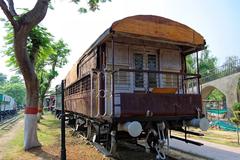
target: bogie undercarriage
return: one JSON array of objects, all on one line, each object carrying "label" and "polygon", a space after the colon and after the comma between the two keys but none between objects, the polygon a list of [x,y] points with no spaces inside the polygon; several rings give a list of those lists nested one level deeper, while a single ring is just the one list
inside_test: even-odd
[{"label": "bogie undercarriage", "polygon": [[[114,123],[101,119],[95,119],[81,115],[77,113],[70,112],[66,114],[67,119],[67,123],[70,127],[74,128],[74,130],[78,132],[88,140],[95,144],[100,145],[106,149],[111,156],[115,156],[117,152],[117,146],[120,141],[134,144],[139,146],[144,147],[146,152],[151,152],[156,154],[156,160],[165,159],[169,149],[169,138],[179,138],[171,135],[171,130],[175,130],[184,132],[186,134],[192,134],[202,136],[201,134],[196,133],[184,130],[187,127],[183,125],[188,121],[180,120],[172,120],[146,121],[148,120],[142,121],[131,121],[134,122],[138,122],[141,124],[142,128],[141,132],[138,136],[134,137],[130,134],[136,134],[130,131],[132,126],[128,126],[129,131],[122,129],[121,124],[127,124],[122,122],[117,119],[114,120]],[[191,141],[186,139],[181,139],[183,140],[188,143],[192,143],[198,145],[202,145]],[[134,128],[135,130],[138,128]]]}]

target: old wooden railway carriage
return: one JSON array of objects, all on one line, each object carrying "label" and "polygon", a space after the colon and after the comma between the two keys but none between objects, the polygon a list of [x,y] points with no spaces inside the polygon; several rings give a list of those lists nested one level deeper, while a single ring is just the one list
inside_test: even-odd
[{"label": "old wooden railway carriage", "polygon": [[[197,32],[185,25],[162,17],[147,15],[139,15],[122,19],[113,23],[91,46],[74,65],[66,77],[65,82],[65,93],[64,97],[65,109],[68,113],[70,123],[74,123],[77,130],[86,130],[88,139],[92,137],[94,141],[109,147],[113,152],[116,147],[116,142],[121,139],[135,141],[139,139],[145,139],[145,145],[146,149],[156,150],[159,158],[165,159],[164,148],[166,141],[169,137],[168,130],[178,130],[187,133],[193,133],[183,129],[188,125],[200,126],[203,129],[207,129],[208,124],[206,119],[201,119],[203,116],[199,83],[200,76],[197,71],[196,74],[188,74],[186,68],[186,56],[193,53],[198,60],[198,52],[204,49],[205,43],[204,38]],[[188,142],[195,143],[195,142],[184,140]]]}]

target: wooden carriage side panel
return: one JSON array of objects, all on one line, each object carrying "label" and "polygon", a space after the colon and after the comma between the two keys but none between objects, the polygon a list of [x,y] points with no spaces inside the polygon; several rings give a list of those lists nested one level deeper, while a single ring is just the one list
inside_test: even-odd
[{"label": "wooden carriage side panel", "polygon": [[197,116],[197,108],[199,108],[202,112],[202,100],[201,95],[195,94],[187,94],[185,95],[181,95],[179,96],[177,101],[178,101],[178,106],[176,107],[176,111],[177,115],[190,115],[195,113]]},{"label": "wooden carriage side panel", "polygon": [[131,93],[121,93],[120,97],[121,101],[121,117],[141,116],[145,117],[150,116],[158,116],[162,117],[177,116],[197,116],[197,112],[196,107],[201,107],[201,97],[200,95],[196,95],[168,94],[159,94]]},{"label": "wooden carriage side panel", "polygon": [[95,53],[93,53],[89,55],[85,58],[85,60],[81,62],[78,66],[78,71],[79,79],[89,74],[91,74],[89,73],[93,70],[91,69],[96,69],[97,63],[97,54],[93,55]]},{"label": "wooden carriage side panel", "polygon": [[79,94],[81,93],[71,95],[66,97],[65,98],[65,107],[66,111],[71,111],[76,113],[80,113],[87,116],[91,116],[91,99],[90,95],[91,93],[90,91],[86,91],[86,92]]},{"label": "wooden carriage side panel", "polygon": [[[165,49],[160,49],[160,71],[172,72],[176,72],[180,73],[182,69],[181,60],[181,55],[179,50]],[[172,87],[177,88],[177,83],[180,83],[178,82],[177,81],[177,76],[172,74],[163,74],[165,75],[161,75],[160,84],[161,87],[163,88],[168,87]],[[179,76],[178,78],[180,78]]]},{"label": "wooden carriage side panel", "polygon": [[121,101],[121,117],[141,116],[149,116],[153,114],[154,116],[158,115],[173,116],[175,115],[175,108],[172,104],[171,101],[176,101],[173,99],[164,99],[167,97],[159,96],[156,94],[151,94],[137,93],[129,93],[131,94],[126,93],[122,93],[120,97]]},{"label": "wooden carriage side panel", "polygon": [[180,72],[181,68],[181,55],[179,50],[165,49],[160,49],[160,67],[161,71],[171,71]]},{"label": "wooden carriage side panel", "polygon": [[77,76],[77,63],[75,63],[72,68],[68,73],[65,80],[66,80],[66,87],[72,84],[76,81],[78,77]]}]

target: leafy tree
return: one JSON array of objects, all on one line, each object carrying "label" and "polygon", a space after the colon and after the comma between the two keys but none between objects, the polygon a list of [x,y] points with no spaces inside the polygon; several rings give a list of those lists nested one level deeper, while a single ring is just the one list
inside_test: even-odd
[{"label": "leafy tree", "polygon": [[15,76],[10,77],[9,83],[22,83],[23,81],[20,77],[15,75]]},{"label": "leafy tree", "polygon": [[[51,85],[51,81],[58,75],[57,69],[62,67],[67,63],[67,59],[66,58],[70,51],[67,47],[67,43],[66,45],[63,40],[58,40],[60,41],[55,42],[52,35],[48,32],[47,33],[47,29],[39,25],[36,25],[30,33],[27,42],[27,52],[31,58],[33,54],[37,54],[37,56],[34,61],[35,69],[37,76],[39,80],[39,105],[42,109],[43,104],[43,100],[47,91]],[[7,32],[8,30],[6,37],[4,38],[6,43],[6,48],[5,46],[4,54],[8,56],[7,66],[12,67],[17,71],[18,71],[18,66],[14,54],[12,46],[13,40],[13,31],[11,25],[7,22],[6,21],[5,25]]]},{"label": "leafy tree", "polygon": [[[27,93],[26,98],[26,109],[31,107],[37,110],[39,97],[39,80],[35,71],[35,61],[38,51],[30,55],[27,51],[27,41],[30,33],[44,18],[50,5],[50,0],[37,0],[36,4],[35,4],[34,8],[24,14],[18,15],[15,9],[13,0],[0,0],[0,6],[13,28],[14,32],[14,37],[13,41],[14,45],[14,53],[17,63],[22,74],[24,79]],[[32,114],[25,114],[25,121],[24,134],[25,132],[24,141],[24,149],[27,150],[33,147],[40,146],[37,136],[37,116]],[[107,0],[88,0],[89,9],[93,11],[97,10],[99,2],[104,2]],[[80,0],[72,0],[72,2],[79,4]],[[80,10],[85,12],[88,10],[84,10],[80,8]]]},{"label": "leafy tree", "polygon": [[196,69],[194,57],[192,55],[188,55],[186,58],[186,65],[187,73],[196,73]]},{"label": "leafy tree", "polygon": [[25,87],[23,83],[19,83],[20,82],[16,83],[6,83],[4,86],[0,87],[0,92],[1,92],[12,97],[13,98],[14,98],[17,104],[25,104],[25,98],[26,92]]},{"label": "leafy tree", "polygon": [[10,96],[14,98],[17,104],[25,104],[25,99],[26,93],[24,84],[22,79],[18,76],[12,76],[9,81],[6,81],[6,83],[0,86],[0,92]]},{"label": "leafy tree", "polygon": [[237,130],[238,144],[240,144],[239,132],[240,118],[240,103],[236,103],[232,106],[233,118],[232,116],[231,121],[237,125]]},{"label": "leafy tree", "polygon": [[51,82],[58,74],[57,70],[58,68],[62,68],[67,62],[66,56],[68,55],[70,51],[67,47],[67,45],[62,41],[64,40],[60,40],[57,42],[53,42],[55,43],[51,44],[51,51],[49,52],[48,51],[50,50],[44,51],[44,50],[41,52],[48,52],[47,54],[47,57],[39,59],[36,66],[37,66],[36,69],[38,75],[40,87],[39,94],[40,102],[39,100],[40,107],[43,107],[43,101],[46,93],[50,87]]},{"label": "leafy tree", "polygon": [[207,49],[203,50],[203,51],[200,56],[199,63],[199,69],[200,73],[202,76],[203,77],[204,77],[210,74],[210,71],[215,69],[217,64],[217,58],[211,55],[210,56],[210,51]]},{"label": "leafy tree", "polygon": [[5,82],[6,84],[7,76],[2,73],[0,73],[0,85],[3,85]]},{"label": "leafy tree", "polygon": [[229,56],[231,57],[226,57],[224,64],[225,65],[229,64],[233,64],[234,65],[237,61],[238,59],[239,61],[239,57],[237,56]]},{"label": "leafy tree", "polygon": [[207,98],[208,100],[221,101],[225,98],[225,95],[223,93],[216,89],[214,89],[209,95]]},{"label": "leafy tree", "polygon": [[[209,75],[210,71],[216,68],[217,60],[217,58],[211,55],[210,56],[210,52],[207,48],[201,52],[199,59],[199,71],[202,76],[203,77]],[[197,68],[196,63],[197,65],[196,58],[194,55],[188,55],[186,58],[186,64],[188,73],[195,73],[197,72]]]},{"label": "leafy tree", "polygon": [[237,92],[237,97],[239,103],[240,101],[240,78],[238,79]]}]

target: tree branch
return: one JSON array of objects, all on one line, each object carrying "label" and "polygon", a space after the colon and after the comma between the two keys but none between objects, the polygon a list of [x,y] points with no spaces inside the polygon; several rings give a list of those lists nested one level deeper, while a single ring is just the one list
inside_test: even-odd
[{"label": "tree branch", "polygon": [[40,23],[44,18],[46,15],[48,8],[48,7],[50,0],[38,0],[36,4],[33,9],[22,16],[21,17],[19,20],[19,21],[21,25],[25,25],[25,27],[28,27],[26,28],[29,33],[31,31],[33,27]]},{"label": "tree branch", "polygon": [[9,10],[12,16],[18,16],[18,15],[15,10],[14,5],[14,4],[13,0],[7,0],[8,2]]},{"label": "tree branch", "polygon": [[12,25],[14,29],[15,27],[15,30],[18,26],[17,20],[16,22],[14,19],[14,17],[8,9],[8,7],[5,2],[4,0],[0,0],[0,6],[6,16]]}]

